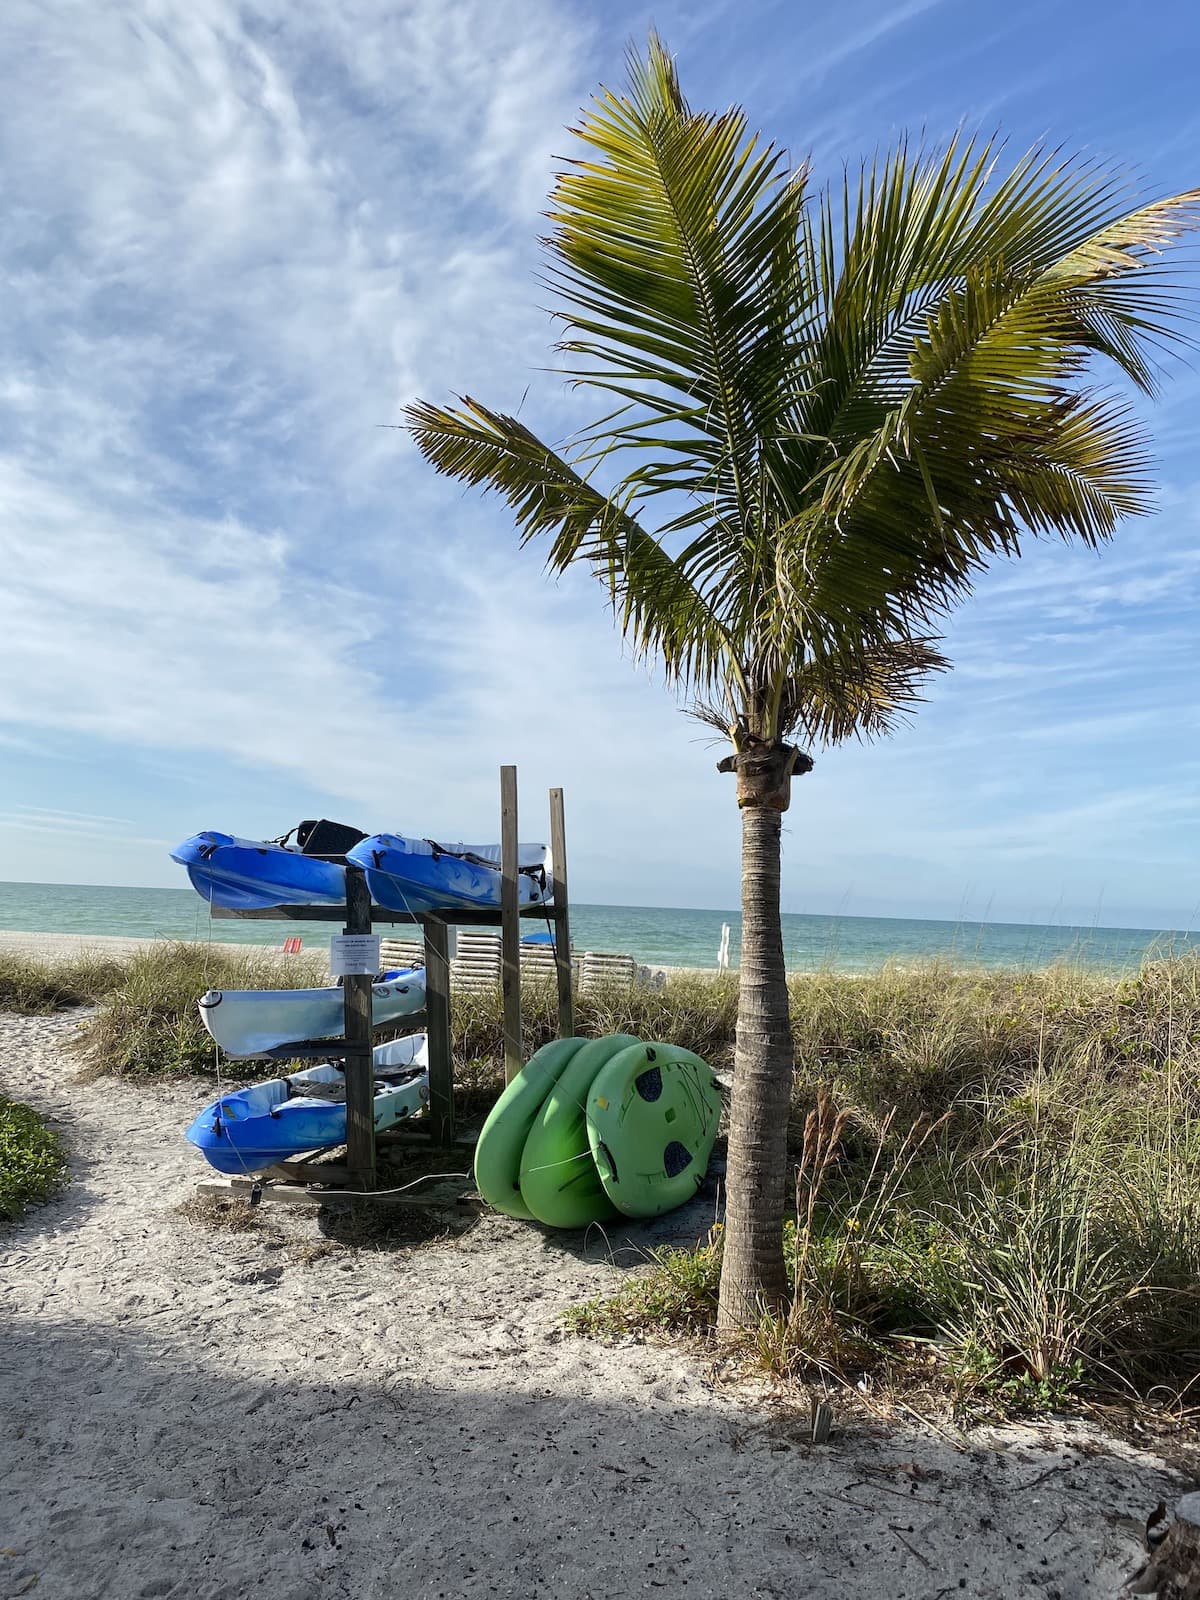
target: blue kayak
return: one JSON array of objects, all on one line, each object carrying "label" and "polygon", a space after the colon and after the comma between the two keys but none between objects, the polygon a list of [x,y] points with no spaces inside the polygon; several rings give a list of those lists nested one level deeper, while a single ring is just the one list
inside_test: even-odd
[{"label": "blue kayak", "polygon": [[[500,845],[446,844],[392,834],[378,834],[361,840],[346,851],[346,859],[363,868],[375,903],[389,910],[414,912],[498,907],[500,900]],[[552,897],[549,850],[542,844],[518,845],[519,899],[522,905],[548,904]]]},{"label": "blue kayak", "polygon": [[[230,1092],[205,1108],[185,1131],[185,1136],[217,1171],[231,1175],[251,1174],[297,1155],[344,1143],[346,1135],[345,1079],[342,1068],[326,1064]],[[427,1039],[417,1033],[374,1049],[376,1131],[382,1131],[426,1108],[429,1099]]]},{"label": "blue kayak", "polygon": [[276,842],[246,840],[217,831],[206,831],[190,837],[170,853],[173,860],[185,867],[196,891],[209,903],[235,910],[259,909],[291,904],[344,905],[346,896],[344,866],[316,858]]}]

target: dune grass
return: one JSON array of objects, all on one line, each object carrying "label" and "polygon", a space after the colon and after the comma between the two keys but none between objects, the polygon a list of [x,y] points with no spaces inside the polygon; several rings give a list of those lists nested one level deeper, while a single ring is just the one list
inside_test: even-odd
[{"label": "dune grass", "polygon": [[0,1010],[24,1014],[47,1014],[91,1003],[112,990],[124,974],[125,963],[114,958],[85,953],[70,959],[46,961],[7,951],[0,953]]},{"label": "dune grass", "polygon": [[[325,961],[313,956],[283,956],[251,949],[236,953],[199,944],[163,941],[149,945],[129,959],[116,985],[106,993],[85,1037],[84,1049],[91,1071],[123,1075],[209,1074],[215,1072],[214,1045],[200,1019],[196,999],[208,989],[269,989],[307,987],[328,982]],[[278,1066],[270,1063],[245,1063],[244,1076],[277,1072]]]},{"label": "dune grass", "polygon": [[[1200,1399],[1200,956],[1157,958],[1125,978],[1065,967],[1034,972],[959,971],[933,964],[857,977],[826,972],[791,980],[796,1061],[791,1134],[797,1189],[795,1213],[784,1222],[795,1292],[786,1316],[764,1319],[748,1345],[753,1360],[788,1378],[938,1386],[962,1408],[1046,1408],[1087,1396],[1118,1394],[1187,1409]],[[205,987],[296,986],[321,980],[316,961],[162,943],[124,964],[89,1025],[88,1046],[96,1070],[144,1075],[212,1071],[214,1056],[194,1003]],[[589,1036],[618,1031],[683,1043],[723,1070],[732,1067],[737,977],[679,977],[662,988],[587,993],[577,1002],[578,1031]],[[602,1334],[638,1328],[708,1337],[712,1328],[721,1243],[718,1229],[698,1251],[668,1254],[613,1299],[590,1304],[574,1316],[578,1330]],[[457,994],[451,1008],[460,1113],[476,1116],[494,1100],[503,1083],[500,995]],[[525,1054],[555,1035],[557,1014],[551,986],[525,986]],[[60,973],[53,994],[92,992],[99,981]],[[48,990],[29,985],[27,1003],[49,1004]]]},{"label": "dune grass", "polygon": [[44,1201],[61,1186],[65,1178],[66,1162],[65,1150],[58,1135],[46,1127],[41,1117],[30,1107],[0,1095],[0,1222],[10,1222],[16,1219],[28,1205]]},{"label": "dune grass", "polygon": [[[1117,979],[1072,971],[965,975],[934,967],[851,980],[829,974],[792,982],[797,1059],[793,1112],[796,1207],[784,1230],[793,1278],[793,1301],[784,1316],[765,1316],[747,1343],[756,1362],[784,1378],[941,1389],[963,1413],[1048,1409],[1087,1397],[1152,1402],[1177,1414],[1200,1407],[1200,960],[1190,957],[1149,962],[1133,977]],[[574,1313],[576,1330],[603,1335],[633,1330],[712,1332],[720,1259],[720,1229],[698,1251],[662,1253],[646,1276]]]}]

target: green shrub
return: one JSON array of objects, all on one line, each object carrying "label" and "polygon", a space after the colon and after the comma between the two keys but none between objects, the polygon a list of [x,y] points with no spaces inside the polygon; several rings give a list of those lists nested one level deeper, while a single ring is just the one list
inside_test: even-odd
[{"label": "green shrub", "polygon": [[65,1151],[60,1137],[47,1128],[39,1115],[29,1107],[0,1096],[0,1221],[11,1221],[18,1217],[26,1205],[45,1200],[63,1183],[66,1169]]}]

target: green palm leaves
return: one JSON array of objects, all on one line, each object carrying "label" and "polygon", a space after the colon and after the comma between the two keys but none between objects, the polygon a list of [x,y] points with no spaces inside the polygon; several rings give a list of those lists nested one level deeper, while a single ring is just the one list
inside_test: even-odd
[{"label": "green palm leaves", "polygon": [[881,726],[916,694],[921,671],[943,665],[924,636],[990,558],[1016,552],[1025,533],[1100,541],[1149,502],[1145,437],[1125,396],[1100,382],[1104,363],[1150,392],[1158,354],[1181,337],[1181,318],[1162,252],[1200,219],[1198,191],[1130,210],[1123,185],[1100,167],[1039,151],[1009,165],[995,145],[959,141],[937,159],[901,147],[837,188],[815,196],[777,148],[753,136],[740,109],[713,116],[690,110],[663,44],[652,39],[647,60],[632,59],[627,94],[601,93],[575,129],[582,154],[563,168],[550,202],[549,279],[565,331],[559,348],[573,382],[605,394],[604,415],[558,453],[513,419],[468,400],[455,409],[417,403],[405,420],[437,469],[502,494],[527,539],[546,535],[553,570],[584,560],[608,588],[620,623],[637,650],[662,660],[671,679],[770,742],[798,728],[828,739]]}]

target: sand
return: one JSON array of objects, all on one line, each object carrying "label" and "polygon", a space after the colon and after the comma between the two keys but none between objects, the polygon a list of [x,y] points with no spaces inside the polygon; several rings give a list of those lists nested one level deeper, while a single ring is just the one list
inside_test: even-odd
[{"label": "sand", "polygon": [[[0,953],[11,952],[45,961],[67,961],[85,954],[125,959],[161,941],[150,938],[110,935],[0,930]],[[262,945],[250,944],[232,944],[212,940],[214,948],[233,953],[260,953],[264,951],[281,954],[281,941]],[[327,942],[313,941],[313,948],[327,953]]]},{"label": "sand", "polygon": [[932,1600],[960,1593],[986,1600],[1113,1595],[1138,1562],[1135,1523],[1181,1485],[1161,1460],[1067,1423],[955,1435],[921,1427],[872,1432],[846,1424],[813,1449],[792,1414],[713,1384],[702,1359],[672,1347],[627,1342],[613,1347],[563,1336],[564,1308],[615,1285],[654,1241],[699,1238],[712,1218],[711,1194],[656,1226],[585,1238],[490,1218],[460,1238],[416,1248],[310,1250],[322,1237],[317,1217],[271,1208],[263,1232],[214,1233],[175,1214],[202,1172],[179,1131],[212,1090],[207,1084],[74,1083],[64,1048],[75,1021],[0,1017],[0,1089],[33,1103],[63,1129],[72,1149],[73,1185],[0,1238],[0,1597],[34,1593],[37,1600],[246,1600],[363,1600],[564,1597],[604,1600],[651,1594]]}]

